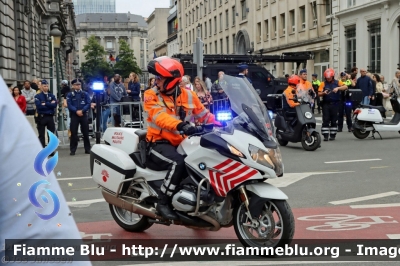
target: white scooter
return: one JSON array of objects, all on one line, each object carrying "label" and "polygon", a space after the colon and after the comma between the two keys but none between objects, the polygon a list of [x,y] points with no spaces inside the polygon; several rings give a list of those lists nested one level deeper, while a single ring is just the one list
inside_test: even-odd
[{"label": "white scooter", "polygon": [[230,109],[216,114],[218,121],[225,121],[223,127],[213,128],[213,125],[205,125],[195,134],[186,138],[176,150],[184,156],[188,175],[182,176],[182,181],[172,197],[172,205],[180,220],[165,220],[156,211],[157,197],[167,171],[160,171],[148,161],[144,164],[147,157],[143,153],[146,131],[128,128],[108,128],[103,137],[106,143],[94,145],[91,150],[90,166],[93,180],[101,186],[103,196],[109,204],[111,213],[118,225],[128,231],[141,232],[156,224],[169,225],[174,224],[196,229],[216,231],[233,225],[238,238],[245,247],[282,247],[286,244],[290,244],[294,234],[294,216],[287,202],[288,197],[279,189],[265,182],[267,179],[281,177],[284,169],[279,148],[274,137],[268,113],[257,93],[247,80],[225,75],[228,87],[224,90],[230,100]]},{"label": "white scooter", "polygon": [[391,97],[390,101],[394,112],[394,115],[392,119],[389,123],[385,123],[383,118],[385,115],[386,109],[382,106],[378,106],[362,105],[354,111],[353,116],[353,133],[356,138],[360,139],[364,139],[368,137],[371,131],[375,139],[374,134],[377,132],[381,139],[382,139],[380,132],[393,132],[398,131],[400,134],[400,93],[399,88],[395,88],[395,90]]}]

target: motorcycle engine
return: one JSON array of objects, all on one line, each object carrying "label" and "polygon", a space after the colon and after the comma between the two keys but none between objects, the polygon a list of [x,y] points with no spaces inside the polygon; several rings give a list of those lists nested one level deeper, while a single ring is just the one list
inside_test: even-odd
[{"label": "motorcycle engine", "polygon": [[196,207],[196,193],[193,191],[185,189],[182,189],[173,196],[172,200],[172,204],[175,209],[179,211],[188,212],[194,211]]},{"label": "motorcycle engine", "polygon": [[[175,194],[172,199],[172,204],[174,208],[178,211],[189,212],[195,211],[197,202],[197,195],[198,187],[190,185],[185,185],[182,189]],[[200,200],[201,206],[207,206],[212,204],[215,200],[214,193],[210,191],[202,190],[200,194]]]}]

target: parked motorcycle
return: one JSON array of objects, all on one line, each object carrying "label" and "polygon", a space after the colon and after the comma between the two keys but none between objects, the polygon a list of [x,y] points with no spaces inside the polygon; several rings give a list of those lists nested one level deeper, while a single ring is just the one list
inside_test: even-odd
[{"label": "parked motorcycle", "polygon": [[[294,108],[295,113],[288,113],[281,109],[277,111],[277,115],[275,119],[276,137],[280,145],[285,146],[290,142],[296,143],[301,142],[303,149],[307,151],[314,151],[320,147],[321,139],[319,132],[316,131],[316,120],[310,106],[313,102],[312,98],[309,94],[307,90],[299,90],[298,88],[297,93],[293,89],[294,101],[301,104]],[[285,96],[282,96],[282,101],[286,101]]]},{"label": "parked motorcycle", "polygon": [[370,134],[372,132],[374,138],[374,134],[378,133],[381,139],[382,139],[380,132],[391,132],[398,131],[400,134],[400,92],[399,88],[395,87],[394,92],[391,96],[390,100],[393,109],[394,115],[390,122],[385,123],[384,119],[386,110],[383,106],[377,106],[365,105],[361,104],[353,113],[353,134],[356,138],[361,139],[367,138]]},{"label": "parked motorcycle", "polygon": [[107,144],[97,144],[92,147],[90,161],[91,172],[93,180],[100,185],[104,197],[117,224],[128,231],[141,232],[156,224],[168,225],[173,224],[198,229],[217,231],[224,227],[233,227],[238,238],[245,247],[280,247],[291,242],[295,227],[293,214],[287,202],[288,197],[280,190],[264,181],[283,176],[284,168],[279,147],[273,135],[271,124],[266,108],[251,84],[245,79],[224,75],[228,85],[224,91],[230,99],[230,109],[216,112],[216,118],[224,125],[220,127],[205,125],[198,127],[198,132],[186,138],[176,150],[184,156],[188,175],[182,177],[182,181],[172,197],[172,205],[180,220],[164,220],[156,211],[157,197],[167,171],[159,171],[149,163],[144,163],[143,148],[147,131],[127,128],[108,128],[103,138]]}]

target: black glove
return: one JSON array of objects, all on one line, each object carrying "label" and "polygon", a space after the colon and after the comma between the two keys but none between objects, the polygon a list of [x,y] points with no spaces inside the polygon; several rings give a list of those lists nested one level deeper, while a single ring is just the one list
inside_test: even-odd
[{"label": "black glove", "polygon": [[195,134],[197,132],[196,127],[195,127],[190,124],[185,122],[182,122],[178,124],[177,129],[177,130],[181,132],[182,131],[183,131],[185,135],[189,136]]},{"label": "black glove", "polygon": [[314,91],[310,89],[309,91],[309,95],[313,98],[315,97],[315,92]]}]

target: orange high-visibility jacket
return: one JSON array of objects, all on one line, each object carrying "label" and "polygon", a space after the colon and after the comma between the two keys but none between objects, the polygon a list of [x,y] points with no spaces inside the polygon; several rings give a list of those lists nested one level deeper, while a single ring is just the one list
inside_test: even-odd
[{"label": "orange high-visibility jacket", "polygon": [[291,108],[293,108],[299,105],[301,104],[297,102],[295,102],[293,101],[294,95],[292,92],[292,90],[296,90],[296,89],[290,86],[289,85],[283,93],[285,97],[287,102]]},{"label": "orange high-visibility jacket", "polygon": [[[175,97],[165,95],[158,92],[157,88],[153,88],[145,91],[144,96],[144,110],[148,113],[147,124],[147,134],[146,139],[150,142],[154,142],[160,140],[167,140],[174,146],[178,146],[183,141],[185,137],[181,135],[177,129],[177,125],[182,122],[188,121],[191,122],[192,118],[196,119],[201,123],[209,124],[215,122],[215,117],[202,105],[195,92],[182,88],[178,88],[181,92],[175,101],[172,99]],[[179,113],[179,108],[183,108],[186,113],[184,121],[180,120]]]}]

